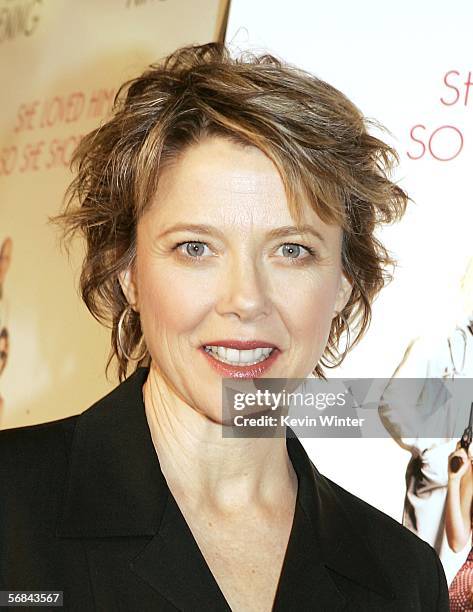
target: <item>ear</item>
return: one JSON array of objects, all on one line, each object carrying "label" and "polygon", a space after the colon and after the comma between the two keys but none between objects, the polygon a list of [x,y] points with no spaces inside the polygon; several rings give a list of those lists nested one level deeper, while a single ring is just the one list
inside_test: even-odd
[{"label": "ear", "polygon": [[334,311],[333,316],[337,316],[345,307],[350,297],[353,288],[352,284],[345,275],[342,273],[334,307]]},{"label": "ear", "polygon": [[139,313],[139,307],[138,292],[136,280],[136,275],[135,270],[133,264],[129,264],[131,265],[119,274],[119,281],[123,292],[128,302],[135,311]]}]

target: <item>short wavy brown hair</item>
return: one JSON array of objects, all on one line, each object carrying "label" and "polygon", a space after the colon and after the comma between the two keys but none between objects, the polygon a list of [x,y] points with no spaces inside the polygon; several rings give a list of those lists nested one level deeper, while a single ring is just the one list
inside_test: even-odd
[{"label": "short wavy brown hair", "polygon": [[[398,157],[389,145],[367,132],[373,124],[338,90],[311,74],[268,54],[258,55],[247,52],[234,59],[222,42],[182,47],[160,62],[153,64],[140,76],[122,85],[115,98],[112,116],[105,124],[84,136],[74,154],[71,164],[77,173],[67,192],[64,212],[51,220],[62,225],[65,239],[79,232],[85,239],[86,249],[80,279],[81,295],[92,315],[99,321],[111,327],[111,348],[106,371],[115,356],[118,361],[118,379],[125,379],[130,361],[120,349],[117,327],[120,315],[128,305],[118,277],[134,260],[136,252],[136,229],[138,221],[152,201],[162,169],[177,158],[186,148],[208,136],[218,135],[242,144],[256,146],[274,162],[284,183],[290,211],[297,225],[301,219],[301,210],[307,200],[324,222],[340,224],[343,230],[342,257],[343,271],[353,286],[349,301],[332,323],[326,350],[313,373],[324,378],[323,367],[334,367],[342,361],[348,349],[358,342],[370,324],[372,299],[393,276],[388,270],[394,262],[387,250],[374,235],[377,224],[397,221],[404,213],[408,199],[406,193],[388,177]],[[145,354],[132,360],[139,366],[149,363],[138,314],[132,310],[122,329],[122,346],[128,355]],[[338,347],[343,332],[349,332],[345,350],[340,354]]]}]

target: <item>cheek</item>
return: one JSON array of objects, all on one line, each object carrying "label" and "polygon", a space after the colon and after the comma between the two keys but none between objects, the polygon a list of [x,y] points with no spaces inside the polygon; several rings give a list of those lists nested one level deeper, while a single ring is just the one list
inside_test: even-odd
[{"label": "cheek", "polygon": [[[298,289],[295,285],[291,293],[291,300],[285,304],[284,309],[291,324],[294,335],[298,337],[301,342],[300,346],[305,346],[312,350],[324,349],[327,341],[334,312],[334,307],[338,286],[337,280],[333,278],[315,279],[310,285]],[[307,338],[312,338],[311,342],[307,343]]]},{"label": "cheek", "polygon": [[152,266],[141,269],[139,287],[141,319],[144,333],[171,333],[178,333],[192,330],[197,324],[209,307],[209,292],[202,283],[196,282],[196,278],[190,279],[185,275],[180,275],[162,266],[158,268]]}]

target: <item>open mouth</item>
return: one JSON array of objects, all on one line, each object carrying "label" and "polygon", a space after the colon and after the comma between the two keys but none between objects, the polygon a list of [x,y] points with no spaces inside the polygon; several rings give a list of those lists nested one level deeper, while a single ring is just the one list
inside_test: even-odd
[{"label": "open mouth", "polygon": [[252,349],[242,350],[220,346],[204,345],[203,349],[218,361],[233,366],[245,366],[254,365],[265,361],[276,349],[268,347],[260,347]]}]

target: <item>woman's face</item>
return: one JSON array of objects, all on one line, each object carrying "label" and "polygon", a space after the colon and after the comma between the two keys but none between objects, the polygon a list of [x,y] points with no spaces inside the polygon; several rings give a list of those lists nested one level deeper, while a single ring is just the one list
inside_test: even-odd
[{"label": "woman's face", "polygon": [[[133,266],[120,279],[128,300],[140,313],[142,328],[153,365],[176,394],[218,422],[221,409],[222,377],[304,378],[314,369],[325,348],[333,317],[347,302],[351,288],[341,271],[341,227],[324,224],[308,204],[303,221],[313,231],[300,234],[293,226],[282,181],[276,168],[269,158],[257,148],[241,146],[215,136],[187,149],[176,163],[162,171],[154,203],[139,221],[137,232],[137,255]],[[259,348],[268,345],[264,351],[238,350],[237,341],[255,341]],[[223,350],[224,342],[234,346]]]}]

